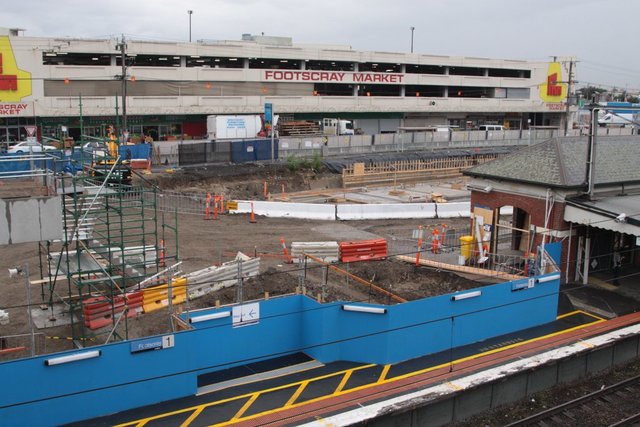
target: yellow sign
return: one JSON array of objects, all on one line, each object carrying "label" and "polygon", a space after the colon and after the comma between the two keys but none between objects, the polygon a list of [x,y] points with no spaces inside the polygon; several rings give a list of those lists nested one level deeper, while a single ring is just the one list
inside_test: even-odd
[{"label": "yellow sign", "polygon": [[540,98],[547,103],[556,103],[563,102],[567,96],[567,84],[562,81],[562,70],[560,62],[553,62],[549,64],[546,82],[540,85]]},{"label": "yellow sign", "polygon": [[32,90],[31,73],[19,69],[17,65],[11,44],[8,36],[0,36],[0,102],[18,102],[32,94]]},{"label": "yellow sign", "polygon": [[238,208],[238,202],[236,201],[227,201],[227,210],[237,210]]}]

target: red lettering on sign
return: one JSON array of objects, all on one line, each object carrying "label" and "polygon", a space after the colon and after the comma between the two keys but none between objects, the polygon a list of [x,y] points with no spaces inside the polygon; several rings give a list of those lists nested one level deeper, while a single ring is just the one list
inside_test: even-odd
[{"label": "red lettering on sign", "polygon": [[558,82],[558,77],[557,73],[554,73],[547,76],[547,95],[550,96],[561,96],[562,94],[562,86],[557,84]]},{"label": "red lettering on sign", "polygon": [[0,54],[0,90],[6,90],[17,91],[18,87],[17,82],[17,75],[3,75],[2,58],[2,54]]}]

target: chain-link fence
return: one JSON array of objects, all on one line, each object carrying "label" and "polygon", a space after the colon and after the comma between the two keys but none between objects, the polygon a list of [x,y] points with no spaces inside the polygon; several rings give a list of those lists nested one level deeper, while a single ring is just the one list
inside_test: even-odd
[{"label": "chain-link fence", "polygon": [[0,362],[5,361],[19,359],[35,355],[46,353],[46,336],[42,333],[36,333],[32,334],[25,334],[0,336]]}]

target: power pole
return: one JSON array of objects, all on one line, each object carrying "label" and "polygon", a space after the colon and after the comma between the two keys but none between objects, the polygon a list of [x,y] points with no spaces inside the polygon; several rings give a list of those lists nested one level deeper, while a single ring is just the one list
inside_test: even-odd
[{"label": "power pole", "polygon": [[566,110],[566,114],[564,126],[564,136],[567,136],[568,132],[568,124],[570,117],[570,110],[571,98],[570,98],[572,90],[573,76],[573,60],[570,60],[568,76],[567,93]]},{"label": "power pole", "polygon": [[126,54],[126,44],[125,39],[123,34],[121,42],[115,48],[120,49],[121,57],[122,73],[121,77],[122,85],[122,125],[121,134],[123,137],[123,144],[124,142],[124,134],[127,130],[127,118],[126,107],[127,85],[127,77]]}]

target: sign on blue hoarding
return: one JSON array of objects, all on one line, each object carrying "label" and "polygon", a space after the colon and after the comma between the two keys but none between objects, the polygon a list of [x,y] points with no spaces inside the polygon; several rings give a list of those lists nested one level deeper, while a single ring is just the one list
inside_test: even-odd
[{"label": "sign on blue hoarding", "polygon": [[265,103],[264,112],[264,116],[265,124],[272,124],[272,118],[273,114],[272,103]]}]

